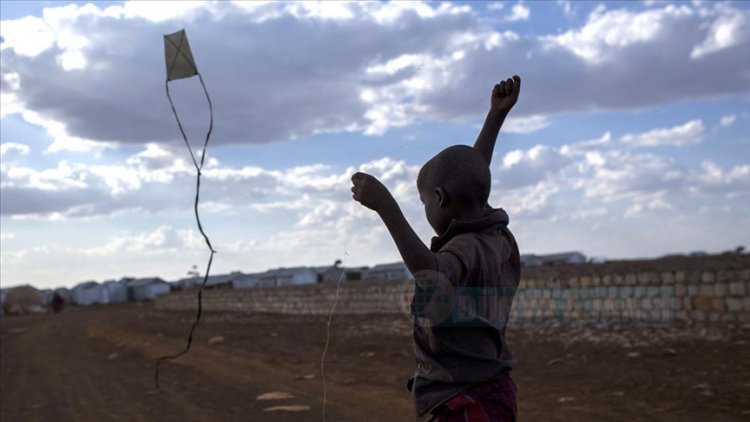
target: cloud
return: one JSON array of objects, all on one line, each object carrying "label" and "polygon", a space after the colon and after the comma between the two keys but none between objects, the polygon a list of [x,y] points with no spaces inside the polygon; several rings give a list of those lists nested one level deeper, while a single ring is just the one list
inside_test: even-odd
[{"label": "cloud", "polygon": [[519,2],[512,7],[511,12],[505,19],[510,22],[522,21],[523,20],[528,20],[530,16],[530,9]]},{"label": "cloud", "polygon": [[705,131],[702,121],[697,119],[675,127],[655,129],[641,134],[627,134],[621,137],[621,142],[632,146],[643,147],[670,146],[683,146],[699,143]]},{"label": "cloud", "polygon": [[493,170],[493,176],[498,182],[501,189],[514,189],[535,184],[547,178],[551,175],[555,175],[572,163],[571,159],[556,149],[543,145],[537,145],[527,150],[514,150],[509,152],[504,156],[500,165]]},{"label": "cloud", "polygon": [[7,162],[12,161],[22,156],[28,155],[30,151],[29,146],[24,144],[12,142],[4,142],[0,144],[0,159],[1,159]]},{"label": "cloud", "polygon": [[[404,2],[386,3],[188,3],[186,7],[165,3],[126,2],[124,6],[97,7],[92,5],[45,9],[44,16],[2,23],[3,113],[20,113],[29,121],[47,128],[54,140],[48,151],[89,150],[102,143],[179,143],[179,137],[163,93],[162,35],[186,25],[196,60],[212,95],[216,120],[213,140],[216,144],[273,142],[332,132],[360,132],[375,136],[415,122],[471,116],[479,94],[507,75],[518,72],[524,79],[524,92],[513,117],[530,119],[562,112],[651,107],[681,99],[735,95],[750,89],[743,58],[750,54],[746,24],[748,11],[725,5],[666,5],[639,11],[597,8],[582,26],[554,35],[525,35],[495,29],[466,4]],[[172,87],[176,105],[191,139],[201,139],[207,127],[207,108],[196,80],[177,80]],[[714,42],[709,60],[691,58],[691,51],[709,38],[721,40],[729,24],[732,42]],[[522,19],[527,8],[518,2],[512,15]],[[28,27],[35,36],[25,37]]]},{"label": "cloud", "polygon": [[737,118],[737,114],[729,114],[731,115],[726,115],[721,117],[720,122],[721,126],[722,126],[726,127],[731,125],[735,122]]},{"label": "cloud", "polygon": [[535,132],[545,128],[550,125],[550,122],[546,116],[538,115],[534,115],[526,117],[509,117],[507,121],[503,126],[503,132],[526,134]]},{"label": "cloud", "polygon": [[735,45],[745,40],[748,35],[748,19],[745,14],[737,13],[733,13],[720,7],[718,10],[718,17],[710,24],[707,35],[704,41],[694,47],[689,56],[694,59],[701,59],[705,56],[725,49]]}]

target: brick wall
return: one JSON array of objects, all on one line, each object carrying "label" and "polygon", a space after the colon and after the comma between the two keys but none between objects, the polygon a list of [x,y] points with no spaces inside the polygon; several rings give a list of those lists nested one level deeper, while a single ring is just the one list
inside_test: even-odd
[{"label": "brick wall", "polygon": [[[514,298],[511,324],[552,325],[565,325],[609,323],[658,325],[675,321],[694,323],[750,323],[750,254],[701,257],[679,257],[659,260],[623,261],[594,265],[578,265],[524,269],[522,281]],[[336,283],[323,283],[314,285],[227,290],[206,290],[203,296],[203,309],[210,310],[274,313],[301,315],[323,315],[328,313],[336,295]],[[342,282],[335,314],[403,314],[410,295],[409,282],[360,282]],[[156,301],[157,310],[193,310],[197,306],[195,290],[159,296]]]}]

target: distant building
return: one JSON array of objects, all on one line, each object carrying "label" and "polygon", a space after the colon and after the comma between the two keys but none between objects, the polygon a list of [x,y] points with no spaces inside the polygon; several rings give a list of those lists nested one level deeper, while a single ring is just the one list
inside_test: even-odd
[{"label": "distant building", "polygon": [[74,304],[81,306],[86,306],[96,304],[105,304],[109,302],[107,292],[105,287],[94,281],[90,281],[77,284],[71,291],[71,299]]},{"label": "distant building", "polygon": [[549,254],[545,255],[525,254],[521,255],[521,263],[522,267],[554,266],[560,265],[579,264],[586,263],[587,259],[585,255],[579,252],[563,252],[565,253]]},{"label": "distant building", "polygon": [[557,254],[541,255],[537,257],[542,261],[543,265],[548,266],[564,265],[573,264],[579,264],[586,263],[586,256],[579,252],[566,252]]},{"label": "distant building", "polygon": [[363,274],[367,269],[369,267],[348,267],[331,266],[327,267],[322,267],[319,269],[320,281],[325,282],[352,281],[358,281],[363,279]]},{"label": "distant building", "polygon": [[255,286],[260,287],[282,286],[291,285],[313,284],[318,282],[319,274],[314,268],[308,267],[294,267],[290,268],[280,268],[250,275],[257,280]]},{"label": "distant building", "polygon": [[385,280],[389,281],[398,280],[405,280],[414,278],[403,262],[395,262],[397,263],[379,264],[374,266],[363,271],[362,276],[363,281],[370,281]]},{"label": "distant building", "polygon": [[123,303],[128,301],[128,288],[126,282],[110,280],[111,281],[105,281],[102,285],[107,295],[107,299],[108,303]]},{"label": "distant building", "polygon": [[543,261],[537,256],[532,254],[522,254],[520,257],[522,267],[534,267],[541,266],[543,265]]},{"label": "distant building", "polygon": [[126,282],[128,293],[128,300],[133,301],[151,301],[155,299],[157,295],[170,293],[171,289],[170,285],[160,278],[156,277],[151,278],[131,279]]}]

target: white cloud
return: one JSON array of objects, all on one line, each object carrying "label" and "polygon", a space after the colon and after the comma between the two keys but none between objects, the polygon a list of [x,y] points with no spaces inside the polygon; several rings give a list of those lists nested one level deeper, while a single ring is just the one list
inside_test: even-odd
[{"label": "white cloud", "polygon": [[30,150],[29,146],[24,144],[12,142],[4,142],[0,144],[0,157],[3,161],[8,162],[29,154]]},{"label": "white cloud", "polygon": [[499,1],[494,1],[496,2],[491,2],[487,4],[487,9],[493,11],[498,11],[503,10],[505,5],[504,3]]},{"label": "white cloud", "polygon": [[697,119],[675,127],[655,129],[641,134],[627,134],[621,137],[621,141],[626,144],[633,146],[645,147],[666,146],[683,146],[699,143],[705,131],[702,121]]},{"label": "white cloud", "polygon": [[530,16],[530,9],[519,2],[511,7],[511,12],[505,19],[510,22],[514,22],[519,21],[528,20]]},{"label": "white cloud", "polygon": [[589,16],[586,25],[579,29],[570,30],[562,34],[544,38],[551,45],[557,45],[571,51],[582,58],[593,63],[597,63],[614,58],[617,50],[633,45],[647,43],[654,40],[660,35],[667,20],[691,14],[690,8],[686,7],[677,8],[670,6],[663,9],[648,10],[643,12],[634,12],[623,9],[608,11],[602,4],[593,10]]},{"label": "white cloud", "polygon": [[550,122],[546,116],[540,115],[534,115],[526,117],[514,117],[510,116],[503,126],[503,132],[526,134],[535,132],[545,128],[550,125]]},{"label": "white cloud", "polygon": [[[527,35],[497,30],[465,4],[406,2],[384,3],[213,3],[190,2],[186,4],[130,2],[101,9],[93,5],[45,9],[44,17],[23,21],[2,21],[2,114],[21,113],[29,121],[47,128],[54,141],[47,151],[89,151],[106,142],[166,143],[179,141],[156,69],[163,69],[160,38],[176,24],[192,24],[189,34],[193,51],[214,100],[216,123],[215,143],[254,143],[287,140],[322,133],[359,131],[373,136],[420,121],[473,116],[466,106],[477,102],[477,92],[493,85],[509,62],[526,80],[523,99],[512,116],[522,118],[585,110],[642,108],[682,99],[736,94],[750,88],[739,58],[749,55],[747,37],[738,35],[710,60],[690,60],[690,51],[705,39],[713,22],[746,12],[725,5],[657,7],[643,11],[596,9],[584,25],[558,35]],[[175,102],[191,139],[202,137],[206,127],[206,106],[195,81],[187,80],[174,83]],[[26,45],[26,28],[53,28],[53,39],[43,37]],[[526,16],[524,4],[513,4],[518,18]],[[679,67],[680,84],[672,83]],[[746,26],[734,26],[738,32],[746,33]]]},{"label": "white cloud", "polygon": [[702,59],[704,56],[709,55],[733,46],[737,44],[748,36],[748,32],[747,15],[741,11],[731,10],[726,10],[721,8],[718,17],[710,25],[706,39],[692,49],[690,57],[694,59]]},{"label": "white cloud", "polygon": [[731,125],[735,122],[737,118],[737,114],[729,114],[731,115],[726,115],[721,117],[720,122],[721,126],[722,126],[726,127]]}]

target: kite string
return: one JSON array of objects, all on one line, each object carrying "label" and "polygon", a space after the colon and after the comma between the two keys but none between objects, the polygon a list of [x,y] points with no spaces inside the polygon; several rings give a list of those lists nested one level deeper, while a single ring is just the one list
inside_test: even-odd
[{"label": "kite string", "polygon": [[[337,282],[334,300],[329,311],[326,327],[326,339],[320,364],[321,368],[321,375],[323,387],[322,408],[322,418],[324,422],[328,419],[326,417],[327,397],[327,387],[325,373],[325,360],[330,342],[330,336],[331,332],[330,328],[334,312],[338,302],[340,295],[341,282],[346,273],[344,261],[341,268],[344,268]],[[474,101],[467,106],[441,120],[441,122],[447,122],[461,115],[481,102],[484,98]],[[359,206],[351,226],[346,235],[344,243],[344,251],[345,259],[349,256],[347,250],[347,245],[351,235],[355,228],[359,213],[363,207]],[[389,155],[402,148],[410,141],[406,140],[385,154]]]},{"label": "kite string", "polygon": [[362,207],[358,207],[353,219],[351,227],[347,234],[344,243],[344,255],[343,262],[341,264],[342,270],[337,282],[334,300],[329,312],[326,325],[326,340],[320,363],[323,388],[323,407],[322,412],[323,420],[326,421],[327,384],[326,386],[325,367],[325,360],[330,342],[330,328],[334,311],[339,300],[341,283],[346,274],[346,267],[345,267],[348,255],[349,255],[347,249],[349,238],[356,223]]},{"label": "kite string", "polygon": [[198,162],[189,143],[171,97],[169,87],[169,80],[165,81],[165,88],[168,99],[175,118],[196,170],[196,191],[194,205],[194,212],[198,228],[205,241],[206,244],[210,251],[210,255],[203,280],[198,290],[197,296],[198,302],[198,308],[195,321],[193,323],[188,334],[186,347],[181,351],[173,355],[162,356],[157,361],[155,371],[155,384],[157,391],[159,388],[159,367],[162,361],[175,359],[183,355],[189,351],[192,343],[193,335],[195,329],[200,321],[202,313],[202,294],[209,277],[211,267],[215,251],[212,246],[209,238],[203,229],[199,213],[200,191],[202,169],[205,162],[206,151],[212,131],[213,125],[213,112],[212,103],[204,82],[200,73],[197,73],[209,106],[210,117],[209,128],[206,135],[201,155],[200,164]]}]

